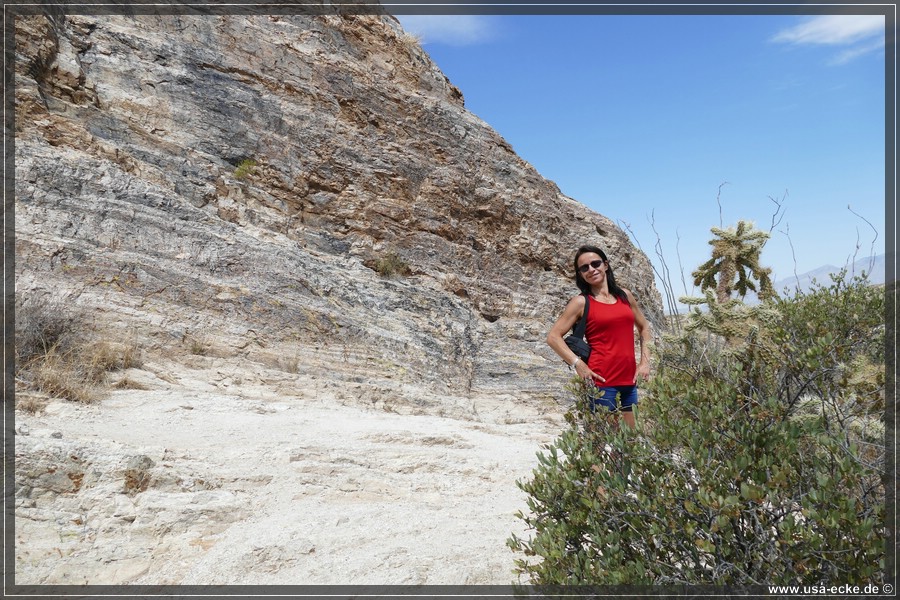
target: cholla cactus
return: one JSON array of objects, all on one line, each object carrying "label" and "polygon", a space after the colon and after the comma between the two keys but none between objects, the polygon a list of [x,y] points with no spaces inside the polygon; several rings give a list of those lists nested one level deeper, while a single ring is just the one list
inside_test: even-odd
[{"label": "cholla cactus", "polygon": [[750,291],[758,291],[753,279],[759,282],[758,296],[762,301],[776,296],[770,277],[772,269],[760,266],[760,256],[762,249],[769,238],[769,234],[755,229],[752,223],[741,220],[736,226],[723,229],[714,227],[710,230],[716,237],[708,242],[713,248],[711,258],[692,273],[694,284],[699,286],[702,291],[715,288],[717,301],[723,305],[736,290],[742,299]]},{"label": "cholla cactus", "polygon": [[[767,325],[773,324],[779,318],[780,312],[772,304],[747,305],[737,299],[728,299],[724,302],[719,302],[711,289],[706,289],[703,298],[681,297],[679,302],[693,307],[685,327],[686,331],[704,331],[719,336],[725,341],[726,351],[732,353],[746,350],[747,346],[751,342],[759,346],[770,346],[771,342],[764,333]],[[700,310],[701,305],[706,305],[707,311]]]}]

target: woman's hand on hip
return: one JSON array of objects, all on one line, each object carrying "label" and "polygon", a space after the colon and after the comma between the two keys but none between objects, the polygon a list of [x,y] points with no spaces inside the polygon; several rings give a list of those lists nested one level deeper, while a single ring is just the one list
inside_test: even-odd
[{"label": "woman's hand on hip", "polygon": [[605,382],[606,380],[598,374],[591,370],[583,361],[579,359],[575,364],[574,370],[578,376],[584,379],[595,379],[601,382]]},{"label": "woman's hand on hip", "polygon": [[641,379],[645,381],[649,380],[650,374],[650,367],[649,363],[642,362],[638,365],[635,377],[635,383]]}]

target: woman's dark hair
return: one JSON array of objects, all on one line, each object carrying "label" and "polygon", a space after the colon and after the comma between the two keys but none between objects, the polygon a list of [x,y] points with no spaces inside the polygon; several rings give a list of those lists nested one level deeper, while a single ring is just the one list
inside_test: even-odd
[{"label": "woman's dark hair", "polygon": [[578,269],[578,260],[580,256],[586,253],[594,253],[600,256],[607,264],[606,277],[610,293],[619,298],[624,302],[628,303],[628,299],[625,293],[616,283],[612,267],[609,263],[607,256],[600,248],[589,245],[584,245],[579,248],[576,253],[574,259],[575,280],[576,284],[581,291],[586,294],[591,294],[591,290],[590,286],[582,277]]}]

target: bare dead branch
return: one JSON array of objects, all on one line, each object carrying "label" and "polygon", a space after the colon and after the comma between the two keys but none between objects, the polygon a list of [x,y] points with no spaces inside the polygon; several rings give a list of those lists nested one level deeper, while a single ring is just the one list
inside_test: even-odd
[{"label": "bare dead branch", "polygon": [[[872,270],[874,269],[874,249],[875,243],[878,237],[878,233],[877,229],[873,226],[871,222],[859,214],[852,210],[851,206],[848,203],[848,210],[853,214],[864,221],[874,231],[874,235],[870,249],[870,256],[869,271],[866,273],[870,275]],[[859,245],[857,242],[857,250]],[[854,255],[854,263],[855,261],[855,253]]]},{"label": "bare dead branch", "polygon": [[[655,252],[660,261],[664,274],[664,287],[666,288],[667,300],[671,314],[674,316],[678,314],[676,299],[671,281],[669,269],[662,250],[661,237],[655,226],[655,210],[651,211],[650,219],[651,228],[656,236]],[[675,330],[678,331],[680,330],[679,320],[675,318]]]},{"label": "bare dead branch", "polygon": [[776,205],[776,209],[772,216],[772,220],[769,231],[770,234],[778,224],[779,225],[784,216],[785,211],[784,206],[784,201],[788,193],[786,189],[785,192],[780,201],[769,195],[769,199]]},{"label": "bare dead branch", "polygon": [[[651,260],[651,267],[663,286],[667,305],[672,315],[677,314],[677,304],[674,300],[675,297],[668,276],[664,276]],[[622,227],[630,236],[638,249],[645,253],[637,237],[628,223],[620,219],[619,222]],[[659,256],[664,266],[666,262],[658,250],[656,255]]]},{"label": "bare dead branch", "polygon": [[795,249],[793,245],[792,239],[789,233],[789,222],[786,226],[784,231],[781,231],[787,238],[791,249],[794,269],[793,273],[796,281],[796,286],[795,290],[799,292],[800,284],[799,277],[797,273],[797,262]]},{"label": "bare dead branch", "polygon": [[678,265],[681,276],[682,284],[685,296],[692,295],[694,288],[692,285],[691,293],[687,291],[686,283],[684,275],[684,269],[682,261],[680,254],[680,234],[676,228],[676,256],[678,260]]},{"label": "bare dead branch", "polygon": [[716,199],[719,208],[720,222],[720,227],[724,227],[722,206],[720,198],[722,188],[730,182],[724,181],[719,185]]}]

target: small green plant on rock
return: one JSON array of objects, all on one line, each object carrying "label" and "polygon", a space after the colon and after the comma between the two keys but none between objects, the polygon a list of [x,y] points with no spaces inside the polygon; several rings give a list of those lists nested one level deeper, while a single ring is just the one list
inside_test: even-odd
[{"label": "small green plant on rock", "polygon": [[241,161],[237,167],[234,172],[234,177],[239,180],[245,179],[248,175],[252,173],[257,164],[255,160],[249,158]]},{"label": "small green plant on rock", "polygon": [[395,252],[391,252],[378,259],[375,263],[375,271],[383,277],[402,276],[406,276],[412,273],[410,266]]}]

